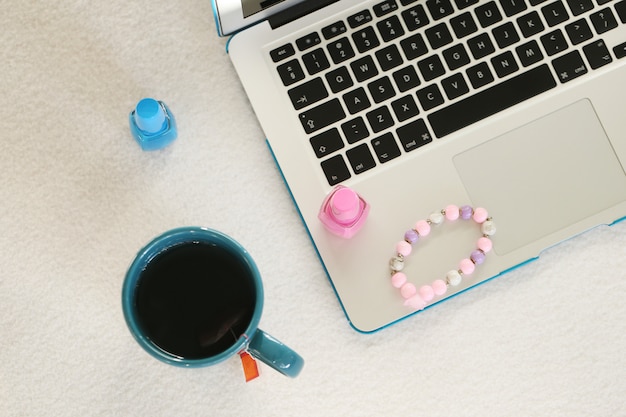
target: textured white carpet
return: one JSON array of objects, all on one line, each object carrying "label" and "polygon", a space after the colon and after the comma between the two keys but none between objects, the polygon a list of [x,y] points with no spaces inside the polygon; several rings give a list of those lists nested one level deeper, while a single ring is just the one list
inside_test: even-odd
[{"label": "textured white carpet", "polygon": [[[349,326],[313,250],[265,144],[262,133],[225,53],[225,40],[217,38],[209,1],[16,1],[0,0],[0,129],[3,144],[0,153],[0,416],[549,416],[623,416],[626,412],[626,223],[596,229],[546,251],[541,259],[374,335],[360,335]],[[199,370],[178,369],[156,361],[139,348],[126,328],[121,311],[120,291],[124,274],[138,248],[166,229],[187,225],[209,226],[230,234],[251,251],[264,275],[266,298],[261,327],[298,351],[307,361],[301,376],[293,381],[262,366],[262,377],[246,385],[237,359]],[[147,95],[167,102],[179,123],[179,139],[166,150],[144,153],[130,136],[127,117],[136,102]]]}]

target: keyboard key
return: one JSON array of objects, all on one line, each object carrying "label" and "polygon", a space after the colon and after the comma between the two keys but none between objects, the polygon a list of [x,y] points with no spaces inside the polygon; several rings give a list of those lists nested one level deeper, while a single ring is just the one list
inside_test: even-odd
[{"label": "keyboard key", "polygon": [[545,6],[541,8],[542,13],[549,27],[553,27],[567,20],[569,16],[566,9],[561,0],[559,0]]},{"label": "keyboard key", "polygon": [[579,52],[577,51],[573,51],[552,61],[553,66],[561,83],[566,83],[587,73],[588,71]]},{"label": "keyboard key", "polygon": [[503,53],[492,58],[491,61],[493,67],[498,77],[501,78],[505,77],[519,70],[519,67],[511,51],[508,51]]},{"label": "keyboard key", "polygon": [[335,37],[345,33],[347,29],[345,25],[342,21],[339,21],[327,26],[322,29],[322,34],[327,41]]},{"label": "keyboard key", "polygon": [[527,38],[532,36],[543,31],[545,27],[539,15],[535,10],[517,19],[517,23],[524,37]]},{"label": "keyboard key", "polygon": [[468,40],[468,45],[472,54],[474,58],[478,60],[491,54],[495,52],[495,48],[492,42],[487,33],[484,33],[479,35]]},{"label": "keyboard key", "polygon": [[368,84],[368,89],[370,92],[370,94],[375,103],[379,103],[392,98],[396,94],[391,82],[388,77],[383,77]]},{"label": "keyboard key", "polygon": [[453,100],[469,92],[469,88],[462,74],[461,73],[457,73],[442,80],[441,79],[441,84],[449,100]]},{"label": "keyboard key", "polygon": [[349,144],[355,143],[369,136],[369,132],[366,125],[365,121],[361,117],[357,117],[357,118],[342,124],[341,127],[345,137]]},{"label": "keyboard key", "polygon": [[443,55],[446,62],[450,70],[455,70],[469,63],[470,62],[470,58],[463,44],[459,44],[454,46],[443,51]]},{"label": "keyboard key", "polygon": [[375,54],[382,70],[387,71],[400,65],[402,66],[403,60],[399,51],[396,45],[392,44],[392,45],[377,51]]},{"label": "keyboard key", "polygon": [[616,4],[615,3],[615,8],[622,23],[626,23],[626,1],[621,1]]},{"label": "keyboard key", "polygon": [[433,17],[433,19],[438,20],[443,18],[453,13],[454,9],[452,5],[449,0],[427,0],[426,4],[430,12]]},{"label": "keyboard key", "polygon": [[377,27],[382,38],[386,43],[401,36],[404,35],[405,32],[399,19],[396,15],[377,23]]},{"label": "keyboard key", "polygon": [[433,139],[423,119],[419,119],[401,127],[396,130],[399,140],[406,152],[412,151],[426,144],[430,143]]},{"label": "keyboard key", "polygon": [[339,131],[335,128],[332,129],[317,135],[310,138],[310,143],[317,157],[320,158],[327,156],[344,147],[344,144],[339,133]]},{"label": "keyboard key", "polygon": [[367,146],[368,145],[364,143],[354,148],[350,149],[346,151],[346,155],[355,174],[360,174],[374,167],[375,167],[376,163]]},{"label": "keyboard key", "polygon": [[336,64],[343,62],[354,57],[355,53],[347,37],[342,38],[328,44],[327,48],[332,60]]},{"label": "keyboard key", "polygon": [[419,85],[420,81],[416,71],[413,66],[408,66],[397,71],[393,73],[393,77],[395,81],[399,91],[402,92],[409,90]]},{"label": "keyboard key", "polygon": [[483,62],[478,64],[467,69],[466,73],[470,82],[475,89],[482,87],[494,81],[494,78],[488,65],[486,62]]},{"label": "keyboard key", "polygon": [[613,48],[613,51],[617,58],[620,59],[626,57],[626,42],[623,43]]},{"label": "keyboard key", "polygon": [[402,122],[411,118],[420,113],[417,105],[411,94],[403,97],[392,102],[391,105],[395,115],[399,122]]},{"label": "keyboard key", "polygon": [[606,45],[603,40],[598,40],[583,47],[583,52],[588,60],[589,64],[592,69],[596,69],[601,67],[612,62],[612,58],[610,53]]},{"label": "keyboard key", "polygon": [[360,12],[352,15],[348,17],[347,21],[349,26],[353,29],[368,23],[372,21],[373,18],[371,14],[368,10],[363,10]]},{"label": "keyboard key", "polygon": [[354,85],[353,81],[346,67],[340,67],[335,70],[331,71],[325,75],[327,81],[330,87],[332,92],[336,93],[344,90]]},{"label": "keyboard key", "polygon": [[529,0],[530,5],[533,6],[546,2],[548,0]]},{"label": "keyboard key", "polygon": [[463,9],[470,6],[478,3],[480,1],[478,0],[455,0],[455,4],[456,4],[458,9]]},{"label": "keyboard key", "polygon": [[400,149],[399,148],[392,133],[388,132],[382,136],[374,139],[370,142],[378,159],[381,164],[385,163],[401,155]]},{"label": "keyboard key", "polygon": [[445,68],[438,55],[432,55],[418,62],[417,66],[420,70],[425,81],[429,81],[434,79],[444,74],[445,74]]},{"label": "keyboard key", "polygon": [[429,20],[424,9],[422,5],[417,5],[405,11],[401,14],[404,21],[409,31],[413,31],[418,29],[428,24]]},{"label": "keyboard key", "polygon": [[312,75],[316,74],[330,67],[330,64],[323,50],[320,48],[308,53],[307,53],[302,56],[302,59],[309,74]]},{"label": "keyboard key", "polygon": [[446,24],[441,22],[440,24],[430,27],[425,31],[426,36],[430,44],[433,49],[437,49],[442,47],[452,42],[453,40],[452,36]]},{"label": "keyboard key", "polygon": [[540,37],[540,39],[548,56],[554,55],[567,49],[568,45],[566,40],[562,32],[558,29],[554,31]]},{"label": "keyboard key", "polygon": [[343,95],[344,102],[350,114],[354,114],[366,109],[372,105],[365,91],[362,87],[357,88],[357,89]]},{"label": "keyboard key", "polygon": [[285,86],[291,85],[303,79],[304,79],[305,75],[301,66],[299,62],[294,59],[278,66],[277,69],[282,81]]},{"label": "keyboard key", "polygon": [[457,38],[461,39],[462,38],[470,35],[478,30],[477,26],[470,12],[466,12],[462,14],[451,18],[450,23],[455,34]]},{"label": "keyboard key", "polygon": [[377,37],[372,27],[367,27],[352,34],[353,39],[358,51],[362,53],[374,48],[380,45],[380,42]]},{"label": "keyboard key", "polygon": [[537,42],[533,40],[529,42],[519,46],[516,48],[516,52],[520,61],[525,68],[536,63],[543,59],[543,54]]},{"label": "keyboard key", "polygon": [[336,156],[332,157],[320,163],[329,184],[332,186],[337,184],[350,178],[351,176],[347,166],[341,154]]},{"label": "keyboard key", "polygon": [[586,20],[585,19],[581,19],[565,26],[566,33],[567,33],[569,38],[573,45],[577,45],[578,44],[586,41],[592,38],[593,34]]},{"label": "keyboard key", "polygon": [[499,48],[503,49],[518,42],[520,38],[514,25],[510,22],[504,24],[493,29],[492,32],[493,35]]},{"label": "keyboard key", "polygon": [[411,60],[421,56],[427,53],[428,49],[423,38],[421,34],[418,33],[414,35],[401,41],[400,44],[404,52],[407,59]]},{"label": "keyboard key", "polygon": [[416,92],[417,97],[423,109],[427,111],[432,109],[444,103],[444,98],[436,84],[432,84],[428,86],[421,89]]},{"label": "keyboard key", "polygon": [[289,90],[288,94],[295,109],[298,110],[321,100],[325,98],[329,95],[325,86],[321,78],[315,78],[309,81]]},{"label": "keyboard key", "polygon": [[318,33],[313,32],[296,40],[296,45],[301,52],[321,43],[321,39]]},{"label": "keyboard key", "polygon": [[490,26],[502,20],[502,16],[494,0],[487,3],[476,8],[475,12],[480,23],[483,28]]},{"label": "keyboard key", "polygon": [[395,0],[387,0],[373,6],[373,9],[376,16],[379,17],[383,16],[394,11],[398,9],[398,6]]},{"label": "keyboard key", "polygon": [[590,17],[591,21],[595,29],[598,34],[602,34],[617,27],[618,25],[615,17],[609,8],[606,8],[594,13]]},{"label": "keyboard key", "polygon": [[371,56],[366,56],[353,62],[350,65],[355,76],[357,81],[361,82],[378,75],[378,70]]},{"label": "keyboard key", "polygon": [[369,124],[373,132],[377,133],[390,127],[394,125],[393,119],[389,110],[386,106],[383,106],[371,111],[366,114]]},{"label": "keyboard key", "polygon": [[339,100],[335,98],[327,102],[312,108],[300,114],[300,120],[304,129],[307,134],[315,132],[328,126],[335,122],[339,121],[345,117],[345,113]]},{"label": "keyboard key", "polygon": [[501,0],[499,1],[507,17],[509,17],[522,12],[527,9],[527,7],[524,0]]},{"label": "keyboard key", "polygon": [[586,12],[594,8],[592,0],[567,0],[567,2],[571,11],[574,16],[577,16]]},{"label": "keyboard key", "polygon": [[295,50],[292,44],[286,44],[269,52],[273,62],[278,62],[291,56],[295,55]]},{"label": "keyboard key", "polygon": [[556,83],[548,66],[544,64],[477,93],[432,113],[427,117],[437,137],[443,137],[508,108],[555,87]]}]

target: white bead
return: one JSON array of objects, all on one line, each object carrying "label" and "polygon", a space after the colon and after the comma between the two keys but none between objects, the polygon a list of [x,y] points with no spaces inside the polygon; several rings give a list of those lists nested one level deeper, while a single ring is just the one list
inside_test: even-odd
[{"label": "white bead", "polygon": [[460,273],[456,270],[451,270],[446,274],[447,282],[452,286],[457,286],[461,283],[462,279],[462,277]]},{"label": "white bead", "polygon": [[434,212],[430,214],[429,219],[432,224],[437,225],[441,224],[442,223],[444,219],[444,215],[439,211],[440,212]]},{"label": "white bead", "polygon": [[391,269],[394,271],[399,271],[403,270],[404,266],[404,262],[403,258],[398,256],[393,256],[395,257],[392,257],[389,264]]},{"label": "white bead", "polygon": [[494,235],[496,231],[496,227],[493,221],[488,220],[484,222],[481,226],[481,230],[483,234],[483,235],[490,236]]}]

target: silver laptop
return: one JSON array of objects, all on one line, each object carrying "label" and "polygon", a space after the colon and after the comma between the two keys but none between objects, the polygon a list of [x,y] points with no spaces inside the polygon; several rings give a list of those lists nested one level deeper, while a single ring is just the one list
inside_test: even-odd
[{"label": "silver laptop", "polygon": [[[614,223],[626,217],[626,1],[588,0],[371,0],[242,0],[212,0],[220,36],[232,35],[227,50],[266,136],[268,144],[349,322],[357,331],[372,332],[422,311],[406,304],[400,292],[391,282],[390,259],[396,255],[396,244],[420,220],[451,205],[485,208],[498,228],[484,262],[452,284],[446,272],[457,269],[459,260],[468,256],[481,232],[471,220],[433,224],[428,238],[416,242],[402,272],[417,289],[442,279],[446,287],[426,303],[425,309],[538,257],[544,249],[596,226]],[[349,240],[329,232],[317,216],[323,201],[338,186],[347,186],[369,203],[370,211],[361,229]]]}]

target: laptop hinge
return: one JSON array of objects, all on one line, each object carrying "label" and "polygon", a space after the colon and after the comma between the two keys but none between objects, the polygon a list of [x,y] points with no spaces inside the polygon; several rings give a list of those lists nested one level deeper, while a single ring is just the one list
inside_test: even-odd
[{"label": "laptop hinge", "polygon": [[337,2],[339,0],[306,0],[289,8],[284,10],[269,18],[268,21],[272,29],[274,29],[291,22],[301,17],[318,10],[330,4]]}]

